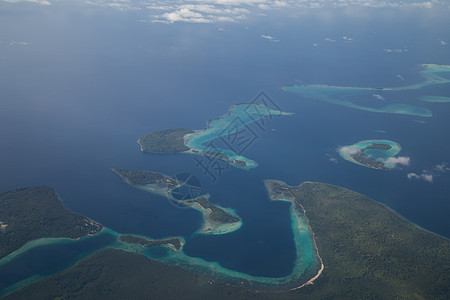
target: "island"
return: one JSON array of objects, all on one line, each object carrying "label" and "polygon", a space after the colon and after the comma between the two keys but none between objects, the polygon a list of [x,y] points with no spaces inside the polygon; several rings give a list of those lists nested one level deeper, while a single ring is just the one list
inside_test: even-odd
[{"label": "island", "polygon": [[194,132],[190,129],[182,128],[176,128],[174,129],[170,129],[162,130],[150,133],[139,138],[137,142],[140,146],[141,151],[150,153],[159,154],[172,154],[182,152],[189,150],[189,148],[185,146],[184,141],[184,135]]},{"label": "island", "polygon": [[116,168],[112,170],[121,177],[124,181],[132,186],[146,191],[155,194],[165,197],[176,204],[193,208],[201,213],[203,219],[202,226],[197,232],[203,234],[226,234],[238,230],[242,225],[242,221],[233,209],[222,207],[209,201],[210,195],[206,194],[195,196],[189,199],[181,199],[175,196],[177,190],[184,185],[183,181],[175,179],[166,175],[156,172]]},{"label": "island", "polygon": [[396,166],[391,160],[400,152],[401,148],[399,144],[388,140],[365,140],[349,146],[340,147],[338,151],[341,157],[353,163],[377,170],[388,170],[392,169]]},{"label": "island", "polygon": [[176,264],[167,264],[148,259],[141,255],[114,249],[109,249],[101,251],[63,272],[27,286],[4,298],[7,299],[21,299],[31,294],[40,299],[54,298],[101,299],[145,298],[149,295],[163,299],[268,299],[393,299],[448,299],[450,283],[449,271],[450,261],[450,240],[427,231],[408,221],[386,206],[367,197],[344,188],[324,183],[305,182],[298,186],[288,186],[284,182],[268,180],[266,184],[272,200],[289,198],[302,207],[307,216],[309,225],[314,232],[314,239],[324,266],[322,273],[313,282],[298,289],[265,292],[240,283],[230,284],[225,277],[216,278],[197,272]]},{"label": "island", "polygon": [[51,187],[40,186],[13,190],[0,194],[0,259],[1,259],[19,249],[29,242],[44,238],[62,238],[79,239],[88,235],[94,235],[98,233],[102,230],[102,225],[86,217],[77,214],[65,208],[62,204],[55,191]]},{"label": "island", "polygon": [[148,248],[158,246],[164,246],[169,247],[176,251],[180,251],[185,243],[184,239],[180,237],[174,237],[159,239],[150,239],[146,237],[142,237],[134,235],[120,235],[118,239],[122,242],[133,245],[139,245]]},{"label": "island", "polygon": [[[181,152],[198,155],[207,156],[211,159],[216,159],[224,162],[232,166],[243,169],[251,169],[257,166],[256,162],[243,156],[237,144],[241,145],[245,141],[249,142],[247,146],[256,139],[256,135],[248,128],[248,126],[265,118],[270,118],[273,116],[292,115],[291,114],[259,104],[251,103],[244,103],[231,106],[228,112],[224,115],[208,121],[205,129],[192,131],[194,130],[183,128],[169,129],[153,132],[141,137],[138,141],[141,151],[156,154],[172,154]],[[251,137],[243,136],[239,139],[238,135],[246,132],[253,133]]]}]

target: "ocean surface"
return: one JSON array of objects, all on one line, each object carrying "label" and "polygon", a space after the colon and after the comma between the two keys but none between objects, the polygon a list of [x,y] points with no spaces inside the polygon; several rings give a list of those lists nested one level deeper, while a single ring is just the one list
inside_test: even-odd
[{"label": "ocean surface", "polygon": [[[185,254],[218,263],[223,267],[256,276],[281,277],[291,273],[295,256],[288,203],[268,201],[263,179],[279,179],[290,185],[298,185],[304,181],[318,181],[342,186],[364,194],[392,208],[412,222],[446,237],[450,237],[449,211],[450,181],[450,141],[448,137],[450,104],[419,101],[420,96],[450,96],[450,84],[387,95],[383,100],[375,97],[361,100],[367,105],[395,102],[420,106],[432,110],[432,117],[372,113],[307,98],[280,90],[284,86],[302,84],[321,84],[358,87],[397,87],[422,82],[420,63],[450,64],[449,46],[439,41],[450,41],[450,20],[445,12],[436,9],[362,8],[350,12],[344,9],[318,9],[285,18],[281,12],[266,16],[256,16],[233,23],[208,24],[139,22],[142,12],[64,5],[38,6],[0,2],[0,192],[22,187],[44,185],[54,188],[68,209],[87,216],[120,233],[134,233],[151,237],[182,236],[186,239]],[[140,136],[156,130],[181,127],[203,130],[207,121],[225,114],[231,105],[255,101],[260,92],[266,92],[272,105],[294,115],[274,116],[259,126],[252,125],[254,139],[243,152],[244,156],[259,163],[255,169],[246,170],[230,167],[213,177],[196,165],[195,156],[187,154],[157,155],[142,153],[136,141]],[[186,171],[200,179],[203,189],[211,194],[210,202],[234,209],[243,220],[243,227],[231,234],[212,236],[195,234],[202,221],[197,211],[176,207],[166,199],[134,188],[124,183],[110,168],[140,169],[159,172],[172,176]],[[68,267],[106,243],[107,237],[74,245],[46,245],[19,256],[9,263],[0,265],[0,290],[33,276],[47,276]],[[370,139],[391,140],[401,145],[399,156],[410,157],[410,164],[387,171],[374,170],[344,161],[337,152],[338,147]],[[423,174],[433,174],[433,182],[421,179]],[[261,38],[262,34],[273,36],[277,41]]]}]

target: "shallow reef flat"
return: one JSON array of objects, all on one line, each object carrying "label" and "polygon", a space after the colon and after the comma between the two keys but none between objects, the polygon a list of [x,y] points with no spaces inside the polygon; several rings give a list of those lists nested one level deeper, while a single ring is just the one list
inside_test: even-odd
[{"label": "shallow reef flat", "polygon": [[348,99],[348,97],[369,97],[376,93],[383,93],[384,96],[389,93],[413,90],[417,90],[426,87],[437,85],[442,85],[450,83],[450,79],[441,76],[440,73],[450,73],[450,66],[446,65],[426,64],[420,66],[424,69],[419,73],[424,77],[424,81],[413,85],[389,88],[346,87],[327,85],[294,85],[282,87],[283,91],[294,93],[307,98],[323,101],[351,108],[370,112],[381,113],[400,114],[424,117],[432,117],[432,111],[426,108],[402,103],[393,103],[382,106],[368,106],[356,103]]}]

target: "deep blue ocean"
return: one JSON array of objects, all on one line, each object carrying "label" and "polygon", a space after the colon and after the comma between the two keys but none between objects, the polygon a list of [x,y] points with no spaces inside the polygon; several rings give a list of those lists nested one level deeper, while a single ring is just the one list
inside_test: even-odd
[{"label": "deep blue ocean", "polygon": [[[0,192],[22,187],[45,185],[55,189],[67,208],[87,216],[120,233],[137,233],[151,237],[182,236],[187,240],[184,250],[186,254],[218,262],[225,267],[258,276],[284,276],[290,272],[295,255],[289,216],[289,203],[269,202],[264,188],[263,179],[279,179],[290,185],[297,185],[304,181],[318,181],[342,186],[364,194],[390,207],[414,223],[446,237],[450,237],[450,173],[432,171],[437,164],[450,162],[450,103],[425,103],[416,99],[423,95],[450,96],[450,85],[435,87],[387,96],[385,100],[423,106],[434,111],[431,118],[365,112],[305,98],[281,91],[279,87],[295,84],[323,84],[370,87],[390,87],[414,84],[421,81],[419,63],[450,64],[449,46],[438,41],[450,41],[450,20],[447,14],[438,10],[402,9],[319,10],[286,18],[281,14],[253,17],[237,23],[205,24],[178,23],[168,24],[137,22],[140,13],[98,9],[89,10],[60,4],[52,7],[7,4],[2,2],[0,6]],[[230,167],[215,182],[195,165],[194,156],[182,154],[164,156],[141,153],[136,142],[140,136],[156,130],[180,127],[203,129],[207,120],[226,114],[231,105],[252,101],[263,90],[282,110],[295,114],[267,119],[255,142],[244,152],[245,156],[258,162],[258,168],[247,171]],[[211,196],[210,202],[235,209],[245,224],[239,231],[220,236],[194,235],[201,222],[200,214],[193,210],[177,208],[166,199],[134,188],[124,183],[110,168],[152,170],[173,176],[181,172],[194,173]],[[60,245],[37,248],[0,267],[0,289],[35,274],[48,274],[63,269],[102,245],[102,240],[70,248]],[[336,152],[339,146],[350,145],[365,139],[387,139],[400,143],[402,150],[399,155],[411,157],[411,164],[387,172],[369,169],[344,161]],[[407,179],[407,172],[421,174],[424,169],[435,174],[433,182]],[[261,34],[276,37],[279,42],[262,39]],[[27,45],[15,44],[11,41],[26,41]],[[45,258],[45,264],[32,263]],[[401,53],[385,49],[403,49]]]}]

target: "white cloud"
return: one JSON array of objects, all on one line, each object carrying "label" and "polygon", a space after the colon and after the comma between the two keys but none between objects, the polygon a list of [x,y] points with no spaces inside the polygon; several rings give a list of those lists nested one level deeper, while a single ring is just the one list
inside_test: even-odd
[{"label": "white cloud", "polygon": [[447,42],[443,40],[440,40],[440,44],[443,46],[447,45]]},{"label": "white cloud", "polygon": [[[210,22],[222,22],[223,17],[231,18],[235,21],[243,18],[250,14],[260,15],[261,11],[267,12],[284,8],[288,8],[288,15],[296,9],[300,12],[306,9],[335,8],[363,7],[380,8],[385,7],[389,8],[406,7],[414,7],[429,8],[438,7],[449,8],[448,4],[446,0],[433,0],[429,1],[421,0],[400,1],[396,0],[277,0],[273,1],[267,0],[169,0],[154,0],[150,1],[132,0],[84,0],[85,3],[101,7],[111,8],[123,11],[147,9],[152,11],[161,10],[168,14],[175,13],[182,8],[183,5],[201,5],[212,6],[216,9],[222,10],[228,8],[244,8],[250,11],[236,19],[233,13],[226,15],[220,12],[221,18],[216,15],[212,15],[202,16]],[[11,3],[29,2],[44,5],[50,5],[52,0],[0,0]],[[168,20],[163,18],[161,14],[151,14],[150,15],[152,21],[170,23]],[[187,18],[186,22],[199,22],[198,18]]]},{"label": "white cloud", "polygon": [[383,49],[384,52],[391,53],[399,53],[408,52],[408,49],[406,48],[402,48],[404,49]]},{"label": "white cloud", "polygon": [[25,46],[29,45],[29,42],[21,41],[12,41],[8,44],[11,46]]},{"label": "white cloud", "polygon": [[3,0],[3,1],[11,3],[15,3],[24,2],[34,3],[42,5],[52,5],[50,4],[52,3],[47,0]]},{"label": "white cloud", "polygon": [[405,81],[405,79],[402,75],[399,74],[395,76],[398,77],[400,80]]},{"label": "white cloud", "polygon": [[342,39],[346,41],[352,41],[353,39],[351,37],[343,36]]},{"label": "white cloud", "polygon": [[[246,18],[251,15],[257,16],[268,15],[273,11],[280,11],[286,14],[287,17],[297,13],[302,13],[307,9],[311,9],[345,7],[403,7],[418,6],[427,7],[443,5],[440,0],[434,0],[427,2],[423,0],[400,1],[394,0],[277,0],[273,1],[269,0],[155,0],[149,1],[143,0],[79,0],[92,5],[102,7],[106,7],[124,11],[145,9],[149,11],[149,21],[153,22],[168,23],[181,22],[204,23],[236,22]],[[32,2],[44,4],[50,4],[49,0],[0,0],[0,1],[17,2]],[[341,37],[347,42],[351,42],[353,38],[346,36]]]},{"label": "white cloud", "polygon": [[372,96],[377,99],[379,100],[383,100],[382,101],[386,99],[380,94],[373,94]]},{"label": "white cloud", "polygon": [[407,174],[408,179],[419,179],[424,180],[429,182],[433,182],[434,178],[441,176],[443,176],[441,175],[450,171],[450,168],[446,162],[442,162],[434,166],[431,170],[429,169],[424,169],[421,174],[412,173],[412,172]]},{"label": "white cloud", "polygon": [[314,8],[316,9],[321,8],[324,6],[320,3],[314,2],[311,2],[309,5],[310,8]]},{"label": "white cloud", "polygon": [[342,155],[345,156],[349,156],[357,153],[361,150],[359,150],[350,146],[345,146],[338,148],[338,152]]},{"label": "white cloud", "polygon": [[177,22],[204,23],[234,22],[245,18],[250,12],[247,5],[257,4],[265,1],[214,1],[198,0],[196,1],[186,1],[181,3],[177,2],[158,2],[147,5],[147,8],[154,11],[155,13],[152,17],[154,22],[172,23]]},{"label": "white cloud", "polygon": [[391,164],[395,167],[399,165],[401,165],[408,166],[410,162],[410,158],[408,157],[404,157],[400,156],[398,157],[391,157],[386,160],[385,163]]},{"label": "white cloud", "polygon": [[429,174],[423,173],[419,175],[415,173],[412,172],[407,174],[407,178],[410,180],[413,179],[424,180],[431,183],[433,182],[433,175]]},{"label": "white cloud", "polygon": [[261,38],[266,39],[272,42],[278,42],[281,40],[276,39],[273,37],[269,35],[261,35]]},{"label": "white cloud", "polygon": [[450,168],[446,162],[442,162],[442,163],[438,164],[434,167],[434,171],[435,170],[439,172],[444,173],[450,171]]},{"label": "white cloud", "polygon": [[327,155],[329,161],[335,164],[339,163],[338,162],[338,160],[336,158],[329,154],[326,154],[326,157]]},{"label": "white cloud", "polygon": [[320,44],[317,43],[314,43],[313,46],[316,47]]},{"label": "white cloud", "polygon": [[182,9],[169,13],[164,13],[161,17],[166,20],[166,21],[171,23],[176,22],[183,22],[202,23],[210,23],[213,21],[206,18],[200,13],[193,11],[190,10],[186,8],[182,8]]},{"label": "white cloud", "polygon": [[114,0],[110,1],[106,0],[86,0],[85,3],[91,5],[101,7],[111,8],[116,10],[123,11],[128,11],[141,10],[141,8],[132,4],[130,0]]},{"label": "white cloud", "polygon": [[323,40],[330,42],[335,42],[337,41],[330,38],[326,38]]}]

